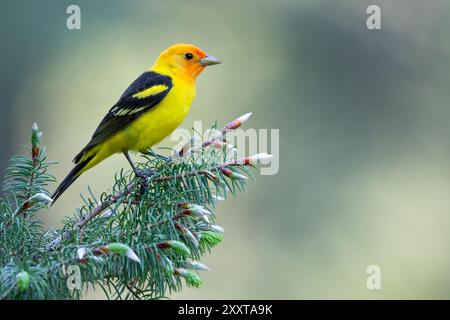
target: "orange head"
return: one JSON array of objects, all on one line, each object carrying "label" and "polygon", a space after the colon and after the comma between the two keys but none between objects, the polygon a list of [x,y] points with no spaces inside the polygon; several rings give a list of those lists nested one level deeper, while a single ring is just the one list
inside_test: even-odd
[{"label": "orange head", "polygon": [[171,46],[160,54],[154,65],[152,66],[151,70],[165,74],[181,77],[193,81],[204,69],[207,66],[221,63],[221,61],[207,54],[202,50],[195,46],[190,44],[176,44]]}]

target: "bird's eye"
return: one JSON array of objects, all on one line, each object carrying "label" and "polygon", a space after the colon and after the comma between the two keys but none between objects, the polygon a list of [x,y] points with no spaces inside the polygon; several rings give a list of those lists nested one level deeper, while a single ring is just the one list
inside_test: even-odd
[{"label": "bird's eye", "polygon": [[191,53],[186,53],[185,56],[185,58],[189,60],[193,59],[193,54]]}]

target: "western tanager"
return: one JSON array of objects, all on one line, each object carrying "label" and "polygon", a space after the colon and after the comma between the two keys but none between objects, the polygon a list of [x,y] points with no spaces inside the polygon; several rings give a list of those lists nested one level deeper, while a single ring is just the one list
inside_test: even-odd
[{"label": "western tanager", "polygon": [[175,44],[161,53],[152,67],[137,78],[125,91],[114,106],[109,111],[100,123],[89,142],[76,156],[73,161],[76,165],[58,187],[52,197],[55,202],[61,195],[81,174],[115,153],[123,153],[137,174],[138,173],[128,154],[129,150],[144,152],[173,132],[181,123],[189,111],[196,93],[195,86],[195,80],[206,66],[222,63],[219,60],[207,54],[196,46],[189,44]]}]

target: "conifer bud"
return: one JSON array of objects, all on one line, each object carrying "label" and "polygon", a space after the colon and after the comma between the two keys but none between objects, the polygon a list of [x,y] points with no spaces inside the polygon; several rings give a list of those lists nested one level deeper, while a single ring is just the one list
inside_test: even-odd
[{"label": "conifer bud", "polygon": [[251,117],[252,113],[248,113],[243,115],[229,123],[226,127],[226,129],[236,129],[238,128],[244,123]]},{"label": "conifer bud", "polygon": [[83,247],[77,249],[77,256],[80,261],[84,260],[87,253],[87,250]]},{"label": "conifer bud", "polygon": [[182,277],[185,278],[186,283],[188,286],[195,287],[197,288],[201,286],[202,282],[201,278],[199,276],[195,271],[182,268],[175,268],[174,273],[174,274]]},{"label": "conifer bud", "polygon": [[200,243],[209,247],[212,247],[218,244],[222,241],[224,236],[221,234],[217,232],[213,231],[204,231],[200,233]]},{"label": "conifer bud", "polygon": [[32,126],[32,134],[31,138],[32,152],[32,156],[33,160],[39,155],[40,151],[40,146],[42,134],[42,132],[40,132],[38,127],[36,123],[35,122]]},{"label": "conifer bud", "polygon": [[193,234],[188,228],[176,221],[174,221],[174,222],[176,229],[190,241],[194,244],[195,247],[198,247],[199,245],[198,241]]},{"label": "conifer bud", "polygon": [[170,248],[174,250],[177,253],[181,255],[189,255],[192,253],[191,252],[187,246],[182,242],[174,240],[170,240],[168,241],[164,241],[157,244],[157,247],[160,249],[166,249]]},{"label": "conifer bud", "polygon": [[184,209],[178,213],[181,215],[190,216],[192,215],[196,217],[200,218],[206,222],[207,223],[209,223],[208,215],[211,215],[211,212],[200,205],[188,203],[183,203],[179,204],[179,206]]},{"label": "conifer bud", "polygon": [[197,261],[187,261],[183,262],[183,264],[186,268],[195,270],[200,271],[210,271],[210,268],[204,264]]},{"label": "conifer bud", "polygon": [[263,163],[265,163],[273,157],[273,155],[265,153],[260,153],[249,157],[238,160],[237,163],[245,165],[255,165],[262,162]]},{"label": "conifer bud", "polygon": [[215,182],[219,181],[218,177],[215,174],[208,170],[205,170],[203,171],[206,177],[212,181]]},{"label": "conifer bud", "polygon": [[124,255],[130,259],[136,262],[140,263],[140,259],[132,249],[126,245],[121,243],[111,243],[107,245],[102,247],[101,246],[101,251],[105,253],[112,253],[120,255]]},{"label": "conifer bud", "polygon": [[221,167],[220,170],[224,175],[232,179],[239,180],[247,180],[248,178],[248,177],[238,173],[234,172],[228,168],[226,167]]},{"label": "conifer bud", "polygon": [[53,199],[46,194],[44,193],[38,193],[28,199],[25,203],[28,208],[38,203],[43,203],[47,205],[50,205],[53,201]]},{"label": "conifer bud", "polygon": [[199,228],[200,230],[207,231],[212,231],[216,232],[220,234],[224,234],[225,231],[223,227],[216,225],[200,225]]},{"label": "conifer bud", "polygon": [[27,271],[22,271],[16,275],[16,284],[19,291],[22,292],[28,289],[30,282],[30,277]]}]

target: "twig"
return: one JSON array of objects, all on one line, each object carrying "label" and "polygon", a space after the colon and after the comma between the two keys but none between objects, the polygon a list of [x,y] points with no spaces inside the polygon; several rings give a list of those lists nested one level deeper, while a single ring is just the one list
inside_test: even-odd
[{"label": "twig", "polygon": [[125,285],[129,292],[138,300],[142,300],[136,292],[135,293],[134,287],[133,287],[129,284],[127,284]]},{"label": "twig", "polygon": [[91,210],[91,211],[80,220],[76,223],[71,231],[67,230],[63,232],[63,234],[58,237],[51,242],[48,246],[48,250],[52,251],[65,239],[69,237],[73,230],[78,230],[82,228],[98,215],[108,208],[111,204],[115,203],[122,197],[129,193],[132,189],[135,184],[131,183],[127,185],[125,190],[116,193],[110,196],[104,201]]},{"label": "twig", "polygon": [[79,229],[86,225],[89,221],[90,221],[109,207],[112,203],[116,203],[120,198],[130,193],[134,185],[135,184],[132,183],[128,184],[124,191],[120,191],[111,196],[105,201],[101,203],[96,207],[86,216],[82,219],[76,224],[75,223],[75,228]]},{"label": "twig", "polygon": [[153,182],[158,183],[163,182],[167,182],[173,180],[178,180],[182,179],[186,177],[190,177],[198,175],[207,175],[212,174],[206,170],[199,170],[199,171],[184,173],[174,176],[165,176],[154,179]]}]

